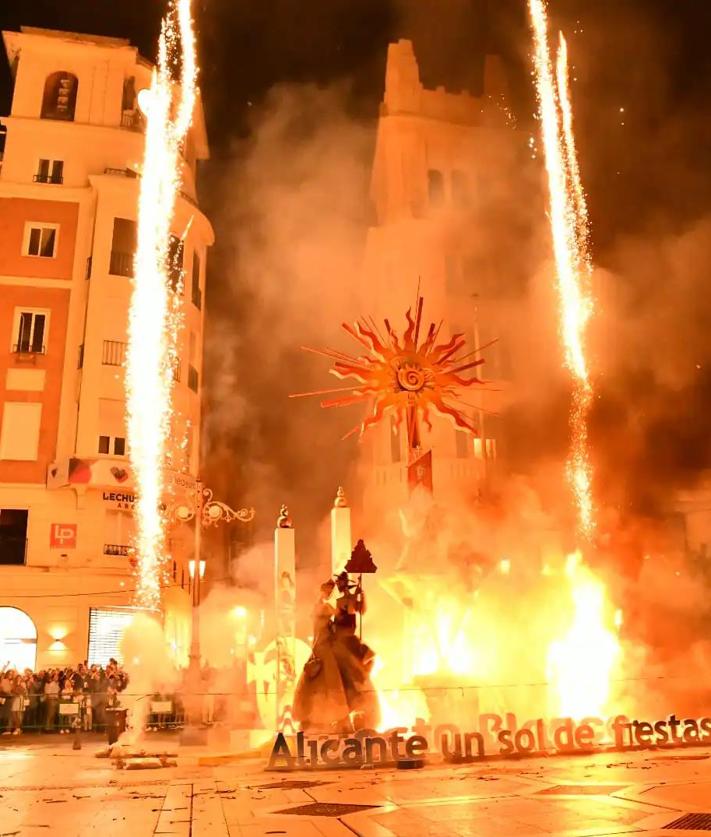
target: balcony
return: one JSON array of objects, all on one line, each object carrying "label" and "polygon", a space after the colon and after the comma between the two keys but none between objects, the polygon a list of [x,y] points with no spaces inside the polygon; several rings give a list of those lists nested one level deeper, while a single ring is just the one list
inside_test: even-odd
[{"label": "balcony", "polygon": [[181,362],[179,358],[176,358],[173,364],[172,373],[173,381],[177,383],[180,381],[181,375]]},{"label": "balcony", "polygon": [[128,178],[133,179],[137,179],[139,176],[137,172],[132,169],[126,168],[120,168],[106,167],[104,170],[104,174],[115,176],[119,176]]},{"label": "balcony", "polygon": [[113,366],[123,366],[125,358],[127,343],[118,341],[104,340],[102,348],[102,365]]},{"label": "balcony", "polygon": [[144,119],[140,111],[136,109],[126,110],[122,111],[121,123],[121,127],[130,130],[141,132],[144,130]]},{"label": "balcony", "polygon": [[111,250],[109,272],[112,275],[124,276],[129,278],[134,276],[134,254],[130,252],[126,252]]},{"label": "balcony", "polygon": [[128,545],[120,544],[103,544],[103,553],[105,556],[118,557],[129,557],[133,552],[132,548]]},{"label": "balcony", "polygon": [[63,176],[54,174],[35,174],[33,177],[33,182],[39,183],[56,184],[61,185],[63,182]]},{"label": "balcony", "polygon": [[46,346],[23,341],[13,345],[12,352],[16,357],[17,362],[35,363],[37,356],[46,356]]}]

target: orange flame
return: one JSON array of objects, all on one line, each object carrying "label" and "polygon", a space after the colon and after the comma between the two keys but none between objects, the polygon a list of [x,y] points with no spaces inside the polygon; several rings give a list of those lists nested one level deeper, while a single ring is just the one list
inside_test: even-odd
[{"label": "orange flame", "polygon": [[580,553],[569,555],[566,569],[573,606],[573,616],[570,628],[564,636],[550,645],[548,653],[548,677],[554,688],[554,712],[562,716],[580,719],[587,716],[602,717],[607,713],[610,696],[610,680],[621,651],[617,633],[609,624],[619,627],[621,612],[612,614],[604,586],[582,562]]}]

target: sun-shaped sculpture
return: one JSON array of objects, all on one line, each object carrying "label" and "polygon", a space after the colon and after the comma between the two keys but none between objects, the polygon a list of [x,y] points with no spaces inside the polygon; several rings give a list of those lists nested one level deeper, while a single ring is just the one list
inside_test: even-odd
[{"label": "sun-shaped sculpture", "polygon": [[406,313],[407,327],[401,340],[386,318],[383,336],[372,319],[361,318],[352,325],[344,323],[342,328],[368,351],[365,355],[353,356],[331,349],[304,349],[329,357],[335,361],[330,372],[341,380],[354,379],[354,385],[308,393],[299,393],[290,397],[347,393],[321,402],[323,408],[340,407],[370,401],[372,406],[361,423],[346,434],[345,438],[357,432],[362,434],[389,414],[394,414],[398,423],[406,422],[409,448],[414,451],[421,447],[419,424],[421,420],[431,430],[431,412],[449,418],[458,429],[476,435],[476,425],[463,408],[474,406],[461,401],[460,390],[486,383],[470,372],[484,363],[478,348],[465,354],[466,340],[462,334],[455,334],[449,341],[440,343],[437,339],[443,324],[430,323],[424,338],[420,344],[423,298],[418,296],[414,318],[409,308]]}]

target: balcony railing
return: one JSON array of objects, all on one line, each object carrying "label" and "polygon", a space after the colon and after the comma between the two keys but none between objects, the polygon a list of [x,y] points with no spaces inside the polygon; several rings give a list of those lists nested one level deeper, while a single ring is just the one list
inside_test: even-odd
[{"label": "balcony railing", "polygon": [[187,382],[190,389],[197,393],[199,385],[199,377],[198,372],[192,365],[188,365],[188,375]]},{"label": "balcony railing", "polygon": [[122,112],[121,127],[139,132],[144,130],[144,120],[142,114],[137,110],[126,110]]},{"label": "balcony railing", "polygon": [[13,353],[22,356],[46,355],[46,347],[43,345],[37,345],[30,342],[26,342],[21,342],[13,345]]},{"label": "balcony railing", "polygon": [[63,184],[63,175],[44,174],[38,173],[33,176],[33,182],[41,183],[56,184]]},{"label": "balcony railing", "polygon": [[102,350],[102,365],[113,366],[120,366],[124,365],[127,343],[118,341],[104,340]]},{"label": "balcony railing", "polygon": [[126,168],[120,168],[106,167],[104,170],[104,174],[124,177],[131,178],[135,179],[139,177],[138,173],[132,169]]},{"label": "balcony railing", "polygon": [[103,544],[103,553],[105,556],[128,557],[132,554],[132,549],[129,545],[119,544]]},{"label": "balcony railing", "polygon": [[172,374],[174,382],[179,382],[181,377],[181,363],[180,359],[176,359],[173,364]]},{"label": "balcony railing", "polygon": [[111,250],[109,272],[109,274],[129,277],[133,277],[134,273],[134,253]]}]

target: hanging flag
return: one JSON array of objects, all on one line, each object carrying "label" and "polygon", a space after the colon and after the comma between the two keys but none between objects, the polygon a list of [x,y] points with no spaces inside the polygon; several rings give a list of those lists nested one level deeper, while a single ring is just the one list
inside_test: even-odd
[{"label": "hanging flag", "polygon": [[432,452],[430,450],[411,463],[408,467],[408,486],[411,493],[416,487],[421,486],[431,493],[433,490],[432,467]]}]

